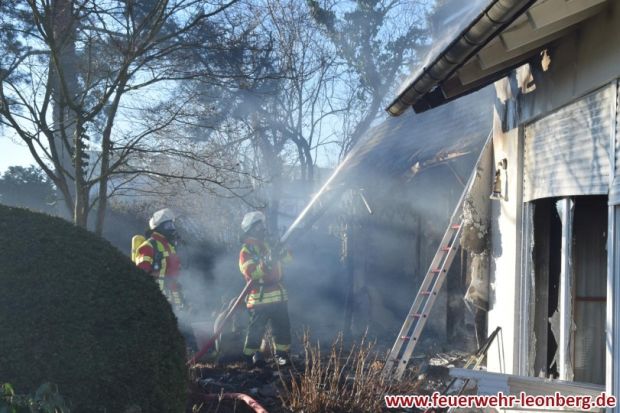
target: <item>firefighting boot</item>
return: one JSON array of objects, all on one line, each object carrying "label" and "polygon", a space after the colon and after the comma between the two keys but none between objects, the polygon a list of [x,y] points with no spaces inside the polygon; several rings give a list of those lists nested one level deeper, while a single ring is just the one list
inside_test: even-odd
[{"label": "firefighting boot", "polygon": [[266,363],[262,355],[262,353],[256,351],[252,357],[252,362],[254,367],[258,367],[261,368],[265,366],[267,364]]},{"label": "firefighting boot", "polygon": [[277,365],[281,367],[283,367],[289,365],[290,363],[289,355],[283,352],[279,352],[274,355],[274,360]]}]

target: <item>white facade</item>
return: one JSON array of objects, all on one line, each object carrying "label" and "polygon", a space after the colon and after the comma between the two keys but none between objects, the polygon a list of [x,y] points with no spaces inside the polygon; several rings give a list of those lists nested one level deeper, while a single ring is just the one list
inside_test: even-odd
[{"label": "white facade", "polygon": [[[579,325],[574,324],[580,314],[589,314],[593,323],[598,321],[592,315],[604,307],[605,319],[599,332],[604,350],[604,384],[615,396],[620,394],[620,236],[617,225],[620,214],[620,198],[616,189],[620,148],[618,140],[618,80],[620,73],[620,2],[612,1],[604,12],[582,23],[581,27],[547,48],[551,61],[547,71],[535,65],[527,92],[516,76],[495,83],[498,94],[493,138],[495,165],[507,159],[505,199],[492,201],[491,224],[490,306],[488,316],[488,332],[501,325],[502,334],[489,352],[488,367],[490,371],[512,374],[537,375],[535,358],[548,338],[535,334],[536,323],[546,322],[544,315],[536,314],[539,299],[558,299],[558,317],[550,323],[562,333],[553,336],[557,341],[557,367],[560,378],[572,380],[574,374],[590,377],[589,372],[578,372],[582,357],[594,366],[596,355],[579,355],[586,350],[578,334],[587,335],[588,319],[580,319]],[[585,278],[578,275],[581,246],[575,239],[579,233],[577,207],[588,199],[606,202],[606,247],[596,247],[608,259],[603,281],[606,297],[578,292],[597,288],[599,270]],[[552,244],[549,256],[559,263],[552,282],[548,276],[549,290],[541,296],[540,289],[545,287],[537,273],[543,265],[550,272],[553,265],[534,256],[541,247],[536,228],[535,209],[540,199],[551,199],[563,208],[558,210],[560,231],[547,228],[547,241]],[[534,138],[546,145],[538,148],[533,143]],[[539,131],[542,126],[550,137]],[[540,153],[548,150],[548,156]]]}]

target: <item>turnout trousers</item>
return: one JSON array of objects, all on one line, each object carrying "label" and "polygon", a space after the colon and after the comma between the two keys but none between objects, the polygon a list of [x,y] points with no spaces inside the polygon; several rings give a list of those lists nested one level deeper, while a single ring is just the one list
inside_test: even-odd
[{"label": "turnout trousers", "polygon": [[178,282],[170,277],[159,277],[158,282],[160,289],[174,309],[179,311],[185,309],[184,297],[180,289],[180,286]]},{"label": "turnout trousers", "polygon": [[250,319],[247,331],[245,343],[243,351],[245,355],[252,355],[260,349],[261,342],[265,333],[268,324],[270,323],[273,337],[275,342],[275,351],[278,353],[285,353],[289,351],[291,341],[290,324],[287,301],[281,301],[279,302],[256,305],[250,309]]}]

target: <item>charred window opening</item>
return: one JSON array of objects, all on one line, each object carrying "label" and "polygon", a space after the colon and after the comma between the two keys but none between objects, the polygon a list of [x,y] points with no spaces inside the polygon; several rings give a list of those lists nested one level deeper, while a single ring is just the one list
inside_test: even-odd
[{"label": "charred window opening", "polygon": [[533,259],[535,275],[535,310],[534,329],[536,340],[536,352],[534,365],[535,373],[547,377],[557,377],[558,373],[557,367],[553,361],[557,350],[557,343],[551,329],[549,321],[558,306],[558,300],[561,263],[561,242],[562,224],[557,210],[555,206],[556,199],[549,198],[534,201],[534,242]]},{"label": "charred window opening", "polygon": [[575,213],[573,227],[574,234],[573,263],[575,281],[574,286],[574,320],[576,328],[572,342],[574,346],[574,380],[598,384],[605,384],[605,331],[606,309],[607,255],[606,251],[607,233],[607,196],[585,196],[575,198]]},{"label": "charred window opening", "polygon": [[[554,377],[564,377],[577,381],[601,384],[605,383],[605,337],[607,258],[606,250],[607,234],[607,196],[579,196],[572,198],[575,214],[565,223],[560,216],[562,209],[558,198],[549,198],[533,201],[534,246],[532,252],[535,285],[534,296],[534,316],[533,325],[535,341],[534,372],[537,376]],[[566,322],[561,322],[562,282],[567,283],[568,288],[565,299],[570,303],[564,315]],[[563,251],[562,240],[568,233],[570,249]],[[560,343],[567,343],[567,356],[561,357]],[[562,274],[562,258],[563,254],[568,263],[566,274]]]}]

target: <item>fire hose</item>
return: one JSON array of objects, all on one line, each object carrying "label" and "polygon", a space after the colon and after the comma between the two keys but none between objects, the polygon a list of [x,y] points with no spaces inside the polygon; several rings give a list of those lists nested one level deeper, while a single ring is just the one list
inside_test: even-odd
[{"label": "fire hose", "polygon": [[230,318],[241,304],[246,296],[250,291],[254,280],[249,280],[246,284],[242,291],[229,308],[222,319],[216,326],[213,334],[197,353],[195,353],[191,359],[186,364],[190,366],[193,365],[213,347],[219,336],[222,332],[227,323]]},{"label": "fire hose", "polygon": [[236,299],[233,305],[231,306],[219,325],[216,329],[213,334],[210,338],[202,347],[198,352],[194,354],[187,364],[191,366],[192,365],[196,364],[196,362],[212,348],[221,332],[222,332],[228,320],[243,301],[246,295],[248,294],[253,283],[253,281],[249,280],[242,291]]},{"label": "fire hose", "polygon": [[238,400],[243,402],[257,413],[268,413],[268,411],[263,407],[255,400],[250,396],[243,393],[227,393],[215,394],[197,393],[193,393],[194,397],[203,401],[219,401],[223,399],[227,399]]}]

